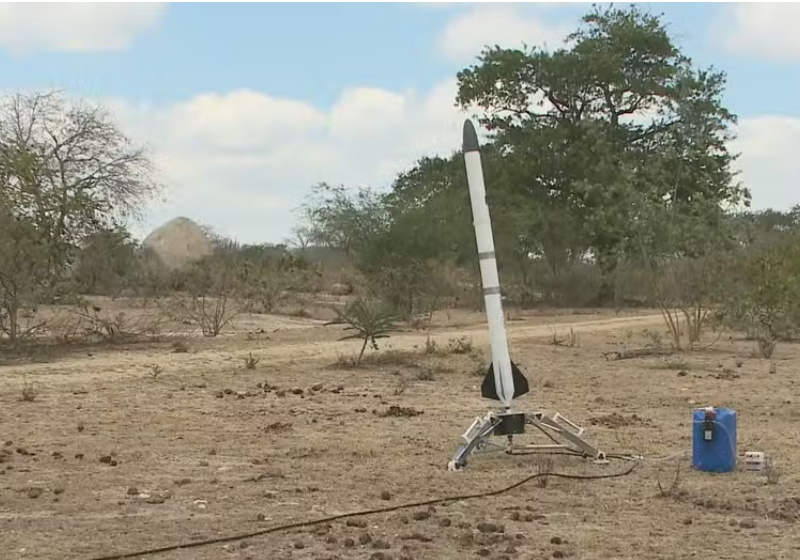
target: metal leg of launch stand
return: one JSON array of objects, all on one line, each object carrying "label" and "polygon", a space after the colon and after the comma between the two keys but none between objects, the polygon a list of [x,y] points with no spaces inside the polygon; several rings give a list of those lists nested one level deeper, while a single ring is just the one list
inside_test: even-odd
[{"label": "metal leg of launch stand", "polygon": [[[544,412],[526,413],[515,413],[507,412],[501,413],[489,412],[482,418],[476,418],[462,436],[462,441],[448,465],[448,470],[457,471],[465,468],[469,456],[479,453],[498,452],[513,454],[515,450],[539,451],[543,452],[561,450],[570,451],[601,464],[607,463],[606,454],[583,438],[584,429],[558,413],[549,418]],[[547,444],[514,445],[513,436],[523,434],[525,430],[522,424],[535,427],[547,436],[553,443]],[[503,446],[488,439],[493,436],[507,436],[507,443]],[[519,423],[523,417],[525,422]]]}]

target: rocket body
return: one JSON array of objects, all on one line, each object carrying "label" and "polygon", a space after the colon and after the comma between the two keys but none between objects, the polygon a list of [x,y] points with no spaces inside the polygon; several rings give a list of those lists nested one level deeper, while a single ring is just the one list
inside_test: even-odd
[{"label": "rocket body", "polygon": [[479,260],[481,279],[491,345],[492,362],[482,387],[482,396],[499,400],[505,408],[509,408],[514,398],[528,392],[527,380],[511,361],[510,357],[501,296],[499,277],[495,255],[492,226],[486,195],[482,165],[476,131],[471,121],[465,120],[463,135],[463,150]]}]

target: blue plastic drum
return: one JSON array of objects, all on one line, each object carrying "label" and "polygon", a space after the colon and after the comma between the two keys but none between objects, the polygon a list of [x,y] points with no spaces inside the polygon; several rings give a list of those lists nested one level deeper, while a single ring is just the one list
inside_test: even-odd
[{"label": "blue plastic drum", "polygon": [[711,409],[693,409],[693,454],[692,465],[695,469],[707,472],[725,473],[734,471],[737,457],[737,415],[733,409],[723,408],[715,408]]}]

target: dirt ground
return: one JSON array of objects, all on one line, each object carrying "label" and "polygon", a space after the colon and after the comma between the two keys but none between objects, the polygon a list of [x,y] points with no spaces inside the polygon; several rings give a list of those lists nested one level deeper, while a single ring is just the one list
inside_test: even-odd
[{"label": "dirt ground", "polygon": [[[569,457],[475,456],[462,473],[445,471],[462,433],[491,403],[480,398],[479,386],[488,358],[488,338],[481,315],[455,312],[438,320],[426,349],[426,333],[411,330],[391,337],[356,370],[346,360],[357,351],[358,342],[338,342],[343,330],[312,319],[249,315],[230,334],[213,339],[187,337],[185,352],[176,352],[172,341],[107,348],[85,348],[35,363],[11,363],[0,367],[0,557],[4,560],[85,560],[256,531],[285,523],[503,487],[543,469],[584,475],[620,472],[630,465],[621,461],[602,466]],[[270,559],[621,559],[798,559],[800,555],[797,521],[800,517],[798,378],[800,349],[783,343],[771,362],[752,357],[753,344],[725,336],[708,349],[673,356],[607,361],[603,352],[639,347],[665,334],[658,314],[539,314],[516,315],[507,324],[513,357],[530,379],[531,392],[516,402],[518,409],[556,411],[587,428],[586,437],[608,452],[643,455],[632,475],[609,480],[581,481],[554,478],[531,483],[499,496],[404,510],[149,556],[163,560]],[[771,485],[765,476],[741,471],[721,476],[691,471],[691,408],[708,404],[735,408],[739,416],[739,451],[760,450],[773,456],[781,478]],[[572,328],[574,345],[552,343],[554,336],[565,342]],[[259,361],[253,370],[244,366],[250,354]]]}]

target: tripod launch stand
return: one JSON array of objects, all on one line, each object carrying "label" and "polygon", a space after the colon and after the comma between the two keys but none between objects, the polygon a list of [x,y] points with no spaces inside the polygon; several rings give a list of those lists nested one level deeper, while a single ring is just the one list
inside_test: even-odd
[{"label": "tripod launch stand", "polygon": [[[561,450],[572,452],[594,460],[599,463],[607,463],[605,454],[583,438],[584,429],[567,419],[557,412],[550,416],[542,411],[531,413],[503,411],[499,413],[491,411],[482,417],[477,417],[461,437],[461,442],[448,465],[448,470],[456,471],[465,467],[470,456],[475,454],[503,452],[512,455],[516,452],[549,452]],[[551,441],[547,444],[516,444],[515,437],[526,433],[526,426],[534,427]],[[506,442],[502,444],[492,441],[493,436],[499,437],[506,436]]]}]

